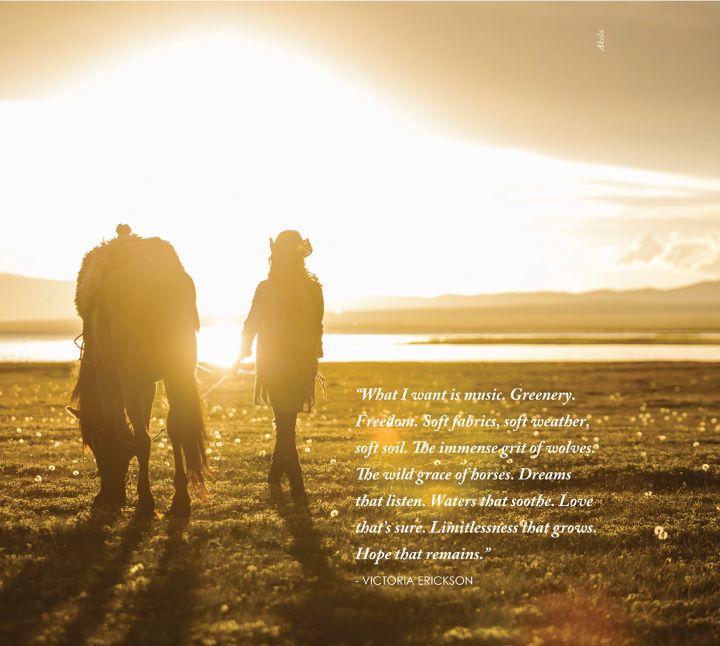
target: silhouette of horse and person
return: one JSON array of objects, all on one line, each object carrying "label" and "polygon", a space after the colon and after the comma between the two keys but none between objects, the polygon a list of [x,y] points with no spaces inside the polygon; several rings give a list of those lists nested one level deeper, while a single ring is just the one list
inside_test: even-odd
[{"label": "silhouette of horse and person", "polygon": [[[83,442],[94,454],[100,478],[100,490],[93,503],[102,508],[118,509],[126,503],[126,482],[131,458],[138,458],[137,511],[140,516],[155,516],[155,503],[151,488],[149,466],[151,446],[150,421],[157,381],[163,381],[168,402],[167,429],[174,456],[174,494],[168,515],[185,519],[191,511],[189,484],[202,493],[207,479],[206,431],[196,377],[198,317],[195,286],[170,243],[157,237],[142,237],[133,233],[128,225],[122,224],[116,228],[117,236],[92,249],[83,259],[76,283],[75,304],[83,323],[81,359],[70,410],[78,419]],[[227,374],[236,373],[242,360],[250,355],[253,342],[257,336],[254,404],[272,406],[276,435],[275,444],[267,482],[273,495],[281,491],[283,477],[287,477],[294,502],[303,504],[307,501],[301,466],[296,448],[295,429],[298,412],[309,412],[315,402],[315,381],[322,348],[323,291],[318,279],[305,268],[305,259],[313,251],[309,241],[293,230],[286,230],[270,241],[270,268],[268,278],[258,285],[242,331],[239,358]]]}]

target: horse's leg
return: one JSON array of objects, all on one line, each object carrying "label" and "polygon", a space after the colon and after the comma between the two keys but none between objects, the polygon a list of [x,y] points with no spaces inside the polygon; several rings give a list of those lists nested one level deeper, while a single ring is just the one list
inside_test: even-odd
[{"label": "horse's leg", "polygon": [[125,484],[130,458],[129,452],[125,449],[121,441],[127,435],[129,441],[130,432],[126,425],[125,416],[123,406],[122,393],[117,383],[111,378],[106,376],[98,381],[98,393],[102,414],[103,434],[96,437],[96,443],[93,449],[100,474],[100,492],[94,501],[98,504],[103,504],[119,508],[125,504]]},{"label": "horse's leg", "polygon": [[174,465],[175,469],[174,482],[175,491],[171,506],[168,511],[168,515],[176,517],[186,517],[190,515],[191,503],[190,497],[188,491],[188,479],[185,470],[184,460],[179,442],[173,441],[171,437],[174,459]]},{"label": "horse's leg", "polygon": [[174,485],[175,491],[170,509],[168,511],[168,515],[181,518],[190,516],[191,500],[188,491],[188,479],[185,468],[185,464],[182,451],[181,444],[176,435],[176,426],[183,421],[178,418],[177,402],[173,402],[168,393],[168,397],[170,406],[168,414],[168,433],[171,440],[174,458]]},{"label": "horse's leg", "polygon": [[155,394],[155,384],[152,380],[145,383],[137,384],[125,390],[125,407],[134,431],[134,444],[139,467],[137,488],[138,496],[138,504],[137,513],[144,516],[154,516],[155,504],[150,485],[149,474],[149,464],[151,440],[149,430],[149,423],[152,404]]}]

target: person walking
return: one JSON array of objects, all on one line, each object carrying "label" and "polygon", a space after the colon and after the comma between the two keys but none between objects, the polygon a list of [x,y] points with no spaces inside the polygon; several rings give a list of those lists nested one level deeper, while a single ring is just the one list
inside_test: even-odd
[{"label": "person walking", "polygon": [[313,251],[310,242],[294,230],[284,230],[270,244],[270,268],[268,278],[260,282],[256,289],[250,311],[244,324],[239,358],[234,367],[235,372],[241,361],[251,354],[253,340],[257,336],[254,400],[255,405],[270,405],[273,411],[276,439],[267,483],[275,494],[281,489],[283,476],[287,476],[293,499],[299,502],[306,501],[305,486],[296,446],[296,424],[298,412],[309,412],[315,403],[315,382],[319,358],[323,356],[322,334],[323,330],[324,301],[322,287],[317,277],[306,269],[305,260]]}]

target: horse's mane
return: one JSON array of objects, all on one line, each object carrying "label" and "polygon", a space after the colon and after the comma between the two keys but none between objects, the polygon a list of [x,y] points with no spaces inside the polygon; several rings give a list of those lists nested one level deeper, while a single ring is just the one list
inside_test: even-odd
[{"label": "horse's mane", "polygon": [[[121,269],[129,264],[146,263],[153,273],[186,273],[173,246],[168,242],[158,237],[145,238],[129,232],[129,226],[126,231],[111,240],[102,242],[84,256],[76,283],[75,303],[78,314],[84,319],[89,315],[94,306],[103,283],[103,276],[117,268]],[[118,225],[118,232],[123,231],[122,225]]]}]

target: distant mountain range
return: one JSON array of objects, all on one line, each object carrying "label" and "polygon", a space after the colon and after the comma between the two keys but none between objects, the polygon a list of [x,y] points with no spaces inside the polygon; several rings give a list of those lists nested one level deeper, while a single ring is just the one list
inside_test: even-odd
[{"label": "distant mountain range", "polygon": [[74,283],[70,281],[51,280],[4,273],[0,273],[0,321],[24,321],[48,319],[67,319],[76,317],[74,302]]},{"label": "distant mountain range", "polygon": [[631,303],[636,304],[682,304],[720,302],[720,281],[709,281],[671,289],[662,289],[648,288],[628,290],[618,290],[604,289],[578,293],[548,291],[467,295],[448,294],[435,297],[407,297],[371,296],[359,300],[356,307],[350,308],[357,310],[384,310],[450,308],[467,308],[501,306],[534,305],[599,304]]},{"label": "distant mountain range", "polygon": [[[324,328],[330,332],[423,333],[596,330],[720,330],[720,280],[671,289],[599,290],[576,294],[561,292],[541,292],[463,295],[446,295],[428,298],[414,297],[367,297],[358,302],[354,309],[342,312],[327,311]],[[24,330],[37,333],[64,333],[79,327],[73,302],[74,284],[70,281],[58,281],[0,273],[0,332],[15,333]]]},{"label": "distant mountain range", "polygon": [[576,294],[561,292],[539,292],[478,295],[445,295],[432,298],[400,297],[377,297],[365,299],[360,307],[352,311],[325,314],[325,329],[337,332],[414,333],[529,332],[581,331],[720,331],[720,281],[711,281],[673,289],[599,290]]}]

